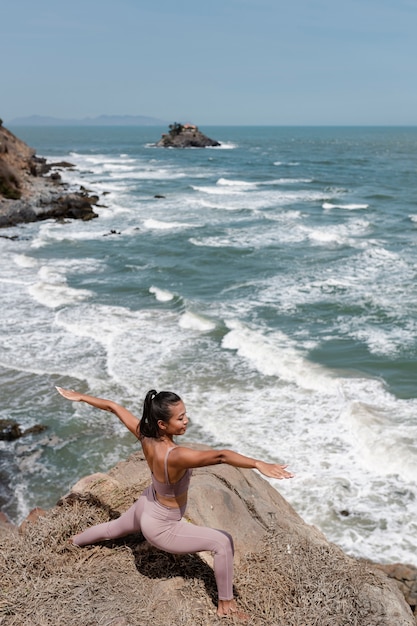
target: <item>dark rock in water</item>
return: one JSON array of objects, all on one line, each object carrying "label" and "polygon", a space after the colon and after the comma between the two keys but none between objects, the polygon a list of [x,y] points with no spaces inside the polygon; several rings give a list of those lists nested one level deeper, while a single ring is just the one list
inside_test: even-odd
[{"label": "dark rock in water", "polygon": [[48,427],[42,424],[35,424],[35,425],[27,429],[23,432],[23,435],[32,434],[37,434],[42,432],[46,430],[47,428]]},{"label": "dark rock in water", "polygon": [[74,164],[71,163],[66,161],[62,161],[58,162],[51,163],[49,167],[60,168],[75,168]]},{"label": "dark rock in water", "polygon": [[13,420],[3,419],[0,422],[0,440],[6,440],[10,441],[18,438],[22,436],[23,432],[20,427],[18,423]]},{"label": "dark rock in water", "polygon": [[19,200],[10,205],[0,205],[0,227],[14,226],[18,224],[44,220],[53,218],[61,220],[68,218],[73,219],[79,219],[87,221],[98,217],[98,214],[93,211],[91,205],[96,203],[95,199],[91,200],[76,193],[73,193],[55,197],[50,196],[45,199],[38,199],[35,205],[30,201],[25,201]]},{"label": "dark rock in water", "polygon": [[217,147],[221,145],[218,141],[211,139],[199,131],[198,127],[194,125],[188,124],[183,125],[178,123],[174,123],[169,126],[169,133],[163,134],[156,146],[159,147],[169,147],[182,148],[195,147],[199,148],[210,147]]},{"label": "dark rock in water", "polygon": [[11,441],[19,438],[25,435],[30,434],[36,434],[44,431],[47,427],[43,425],[38,424],[31,427],[23,431],[20,426],[17,422],[11,419],[0,419],[0,440],[4,440]]}]

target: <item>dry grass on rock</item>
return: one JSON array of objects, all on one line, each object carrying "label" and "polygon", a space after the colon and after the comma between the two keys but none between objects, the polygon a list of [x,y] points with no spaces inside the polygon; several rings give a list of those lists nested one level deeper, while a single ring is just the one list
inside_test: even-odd
[{"label": "dry grass on rock", "polygon": [[246,610],[256,610],[258,616],[255,624],[285,626],[383,626],[387,623],[379,602],[373,601],[370,586],[378,586],[378,579],[370,568],[359,562],[355,564],[354,570],[346,568],[346,556],[333,545],[315,544],[299,538],[295,532],[291,542],[291,535],[278,532],[272,533],[257,554],[247,555],[245,563],[241,563],[238,579],[239,592]]},{"label": "dry grass on rock", "polygon": [[[68,538],[88,526],[108,520],[112,512],[104,509],[91,497],[73,497],[27,526],[23,534],[10,534],[2,538],[0,557],[1,584],[0,607],[0,626],[204,626],[226,622],[215,617],[216,589],[212,569],[197,555],[176,556],[157,551],[138,536],[85,548],[78,548],[68,544]],[[240,606],[251,615],[250,626],[384,626],[385,622],[378,606],[373,605],[367,592],[368,585],[378,583],[371,570],[359,562],[353,574],[346,574],[345,556],[342,552],[320,543],[316,545],[302,541],[294,533],[294,542],[290,541],[288,532],[273,531],[254,554],[243,555],[236,567],[235,586]]]}]

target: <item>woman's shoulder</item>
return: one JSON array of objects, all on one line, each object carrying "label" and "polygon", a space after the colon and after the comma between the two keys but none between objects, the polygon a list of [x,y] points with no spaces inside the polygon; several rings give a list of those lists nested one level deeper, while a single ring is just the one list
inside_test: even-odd
[{"label": "woman's shoulder", "polygon": [[142,449],[147,460],[149,460],[149,457],[154,457],[155,449],[154,439],[144,436],[143,435],[140,441],[142,448]]},{"label": "woman's shoulder", "polygon": [[163,465],[165,461],[165,457],[170,453],[171,448],[167,448],[166,444],[159,440],[152,438],[144,437],[141,442],[143,451],[145,456],[148,461],[152,461],[152,463],[162,464]]}]

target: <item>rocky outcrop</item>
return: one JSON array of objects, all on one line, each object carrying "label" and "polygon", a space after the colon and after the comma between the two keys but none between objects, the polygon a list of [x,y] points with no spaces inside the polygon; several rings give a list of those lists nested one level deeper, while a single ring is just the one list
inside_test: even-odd
[{"label": "rocky outcrop", "polygon": [[157,147],[192,148],[217,147],[221,145],[218,141],[209,138],[200,131],[197,126],[189,124],[181,125],[183,124],[175,123],[169,126],[169,133],[163,135],[156,145]]},{"label": "rocky outcrop", "polygon": [[[18,533],[4,530],[0,553],[3,598],[0,598],[0,620],[3,626],[18,624],[103,624],[115,626],[160,626],[164,625],[203,626],[219,623],[215,616],[216,595],[210,554],[190,555],[170,555],[153,548],[139,535],[80,549],[67,544],[67,538],[90,525],[114,518],[127,509],[150,481],[149,469],[142,453],[138,452],[105,474],[100,473],[82,478],[51,512],[37,511]],[[258,626],[333,626],[337,624],[364,626],[415,626],[413,615],[394,581],[372,564],[349,557],[314,527],[307,525],[273,487],[254,471],[221,465],[194,470],[186,516],[190,522],[226,530],[233,535],[235,543],[235,590],[240,606],[252,616],[249,623]]]},{"label": "rocky outcrop", "polygon": [[4,440],[11,441],[19,438],[23,436],[28,434],[39,433],[45,430],[47,426],[41,425],[35,425],[23,431],[21,427],[15,420],[9,419],[0,419],[0,440]]},{"label": "rocky outcrop", "polygon": [[376,567],[385,573],[390,579],[394,580],[401,592],[404,596],[406,601],[410,606],[413,611],[417,624],[417,567],[410,565],[398,563],[392,564],[376,564]]},{"label": "rocky outcrop", "polygon": [[82,190],[78,192],[69,192],[67,187],[61,181],[60,170],[66,167],[73,167],[68,163],[47,163],[46,159],[36,156],[35,151],[0,124],[0,227],[13,226],[20,223],[37,221],[51,218],[60,219],[69,218],[87,220],[98,217],[92,207],[98,203],[98,196],[92,196]]}]

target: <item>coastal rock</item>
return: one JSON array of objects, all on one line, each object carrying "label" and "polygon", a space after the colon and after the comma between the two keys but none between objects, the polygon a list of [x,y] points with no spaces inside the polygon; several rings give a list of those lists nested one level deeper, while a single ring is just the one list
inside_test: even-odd
[{"label": "coastal rock", "polygon": [[98,196],[91,196],[83,191],[68,193],[61,182],[61,178],[56,168],[74,167],[69,163],[65,162],[54,163],[47,163],[46,159],[36,156],[35,151],[0,124],[0,228],[12,226],[22,223],[48,219],[62,219],[66,218],[88,220],[99,216],[91,208],[98,203]]},{"label": "coastal rock", "polygon": [[35,157],[35,151],[0,124],[0,197],[12,199],[17,199],[21,197],[25,190],[27,181],[31,175],[31,167],[37,172],[37,163]]},{"label": "coastal rock", "polygon": [[19,528],[19,532],[24,533],[26,528],[27,528],[28,524],[34,524],[38,521],[39,517],[41,517],[45,515],[47,511],[39,507],[35,507],[35,508],[31,510],[27,517],[25,519],[20,525]]},{"label": "coastal rock", "polygon": [[0,419],[0,440],[4,440],[11,441],[19,438],[25,435],[33,433],[36,434],[41,432],[45,430],[47,426],[41,425],[35,425],[23,431],[20,426],[16,421],[9,419]]},{"label": "coastal rock", "polygon": [[10,441],[21,437],[23,433],[21,429],[19,424],[13,420],[7,419],[0,419],[0,440],[5,440]]},{"label": "coastal rock", "polygon": [[392,564],[376,564],[376,567],[382,571],[391,579],[395,581],[403,595],[413,611],[417,622],[417,568],[411,565],[396,563]]},{"label": "coastal rock", "polygon": [[[37,521],[25,524],[18,535],[12,531],[1,541],[0,558],[3,598],[0,602],[4,626],[16,624],[15,618],[26,624],[42,623],[46,626],[64,623],[68,626],[83,624],[125,624],[129,626],[207,626],[218,623],[215,613],[216,594],[210,554],[171,555],[151,547],[140,534],[79,549],[68,544],[67,539],[90,525],[113,519],[126,510],[150,482],[150,472],[141,450],[106,473],[98,473],[81,479],[53,510],[35,513]],[[194,470],[186,516],[188,521],[226,530],[233,535],[235,544],[235,589],[240,607],[252,616],[249,623],[255,626],[333,626],[337,624],[356,624],[360,626],[415,626],[413,615],[394,581],[371,563],[350,558],[314,527],[307,525],[279,493],[255,471],[220,465]],[[203,450],[207,446],[189,446]]]},{"label": "coastal rock", "polygon": [[175,123],[169,126],[169,132],[163,135],[156,145],[158,147],[193,148],[216,147],[222,145],[217,141],[209,138],[200,131],[197,126],[189,124],[181,125],[183,124]]}]

